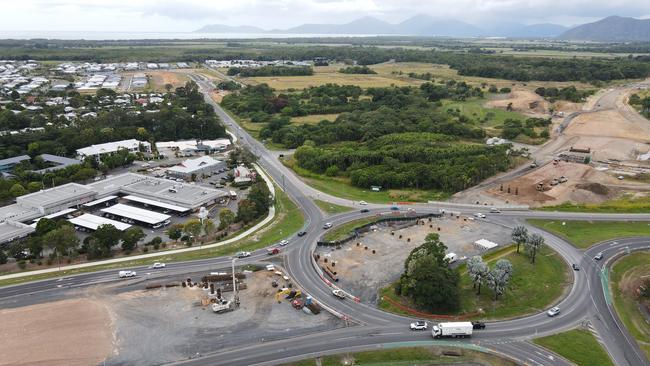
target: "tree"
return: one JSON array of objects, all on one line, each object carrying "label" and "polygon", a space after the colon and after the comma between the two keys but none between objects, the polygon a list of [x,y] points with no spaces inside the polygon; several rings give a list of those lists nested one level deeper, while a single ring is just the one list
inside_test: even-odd
[{"label": "tree", "polygon": [[190,220],[185,223],[183,227],[183,231],[189,235],[191,237],[197,238],[201,233],[202,229],[202,224],[200,220],[196,219],[192,220]]},{"label": "tree", "polygon": [[167,230],[167,234],[170,239],[177,241],[181,238],[183,231],[183,225],[181,224],[176,224],[172,226]]},{"label": "tree", "polygon": [[243,199],[239,201],[238,206],[237,220],[246,223],[253,221],[257,216],[257,208],[255,202],[248,199]]},{"label": "tree", "polygon": [[69,225],[64,225],[56,229],[48,232],[43,238],[43,243],[56,254],[57,259],[60,266],[60,257],[68,254],[70,249],[76,248],[79,244],[79,240],[73,227]]},{"label": "tree", "polygon": [[58,225],[57,225],[56,221],[48,218],[42,218],[37,222],[35,234],[37,236],[43,236],[49,232],[57,228]]},{"label": "tree", "polygon": [[419,306],[430,311],[435,311],[439,310],[448,311],[457,309],[459,305],[459,284],[460,276],[456,270],[449,268],[448,260],[444,258],[447,247],[440,241],[438,234],[429,234],[426,238],[424,244],[412,250],[405,263],[405,270],[400,279],[397,290],[401,294],[409,297]]},{"label": "tree", "polygon": [[12,196],[14,197],[18,197],[26,194],[27,192],[25,188],[19,183],[15,183],[10,189],[9,191]]},{"label": "tree", "polygon": [[43,246],[43,241],[41,237],[35,235],[28,238],[26,243],[27,249],[29,249],[30,253],[37,258],[39,258],[42,256]]},{"label": "tree", "polygon": [[7,255],[4,250],[0,250],[0,264],[6,264],[8,259]]},{"label": "tree", "polygon": [[207,218],[203,220],[203,230],[206,236],[209,236],[213,234],[216,228],[216,227],[213,221]]},{"label": "tree", "polygon": [[236,217],[234,213],[229,209],[227,208],[223,208],[219,213],[219,218],[220,222],[219,225],[219,229],[222,230],[228,227],[233,223],[235,222]]},{"label": "tree", "polygon": [[167,92],[167,93],[171,92],[172,88],[173,90],[173,85],[169,83],[166,83],[164,86],[164,87]]},{"label": "tree", "polygon": [[535,264],[535,259],[536,255],[541,248],[545,243],[544,237],[539,234],[533,233],[528,239],[525,243],[528,255],[531,259],[531,263]]},{"label": "tree", "polygon": [[474,289],[478,286],[477,294],[480,294],[482,282],[485,280],[489,272],[489,269],[486,263],[482,260],[481,256],[473,256],[467,263],[468,273],[473,282]]},{"label": "tree", "polygon": [[519,253],[520,245],[526,243],[528,239],[528,230],[523,226],[518,226],[513,229],[511,236],[514,242],[517,243],[517,253]]},{"label": "tree", "polygon": [[144,233],[141,228],[133,226],[125,231],[122,236],[122,248],[125,252],[129,252],[136,248],[138,242],[143,239],[146,235]]},{"label": "tree", "polygon": [[110,224],[105,224],[98,227],[98,228],[92,235],[100,249],[101,253],[101,257],[106,257],[110,256],[112,247],[118,244],[121,238],[122,234],[117,228]]},{"label": "tree", "polygon": [[505,259],[500,259],[496,262],[495,267],[496,270],[502,271],[509,281],[511,277],[513,272],[513,268],[512,264],[509,260]]}]

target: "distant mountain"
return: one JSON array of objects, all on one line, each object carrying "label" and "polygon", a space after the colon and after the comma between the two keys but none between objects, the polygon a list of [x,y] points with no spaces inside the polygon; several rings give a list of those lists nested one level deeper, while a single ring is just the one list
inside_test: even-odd
[{"label": "distant mountain", "polygon": [[450,19],[439,19],[426,15],[421,14],[410,18],[396,25],[395,33],[406,35],[431,36],[445,36],[468,37],[479,36],[483,34],[482,30],[470,24],[461,21]]},{"label": "distant mountain", "polygon": [[267,31],[258,27],[250,26],[231,26],[219,24],[214,24],[212,25],[207,25],[199,29],[194,31],[198,33],[264,33]]},{"label": "distant mountain", "polygon": [[395,34],[396,32],[394,25],[372,17],[365,17],[343,24],[305,24],[284,30],[274,30],[273,33],[290,33],[313,34]]},{"label": "distant mountain", "polygon": [[566,31],[569,28],[559,25],[546,23],[542,24],[525,25],[520,23],[508,22],[499,22],[501,23],[486,25],[482,28],[486,31],[482,34],[486,36],[499,37],[522,38],[532,38],[555,37]]},{"label": "distant mountain", "polygon": [[563,33],[558,37],[562,39],[573,40],[600,41],[606,42],[611,41],[650,41],[650,19],[644,19],[644,20],[626,17],[615,16],[611,16],[598,21],[578,26]]}]

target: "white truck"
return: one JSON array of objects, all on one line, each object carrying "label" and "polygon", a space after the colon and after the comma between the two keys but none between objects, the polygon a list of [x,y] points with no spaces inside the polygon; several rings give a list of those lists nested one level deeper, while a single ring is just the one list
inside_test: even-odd
[{"label": "white truck", "polygon": [[232,302],[224,299],[222,299],[217,301],[217,302],[212,304],[212,308],[213,312],[218,313],[223,313],[228,312],[234,310],[233,305],[232,307]]},{"label": "white truck", "polygon": [[449,337],[456,338],[460,338],[471,337],[473,330],[473,324],[470,322],[448,322],[442,323],[434,324],[432,328],[432,337],[435,338]]},{"label": "white truck", "polygon": [[134,277],[136,276],[136,271],[124,270],[123,271],[119,271],[118,274],[119,278],[123,278]]}]

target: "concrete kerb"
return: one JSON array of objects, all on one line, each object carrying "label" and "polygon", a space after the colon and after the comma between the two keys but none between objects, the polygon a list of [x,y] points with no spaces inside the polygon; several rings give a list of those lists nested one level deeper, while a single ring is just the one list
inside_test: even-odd
[{"label": "concrete kerb", "polygon": [[[192,247],[172,250],[162,252],[145,254],[112,259],[101,261],[84,263],[66,266],[60,268],[51,268],[39,270],[9,274],[0,276],[0,280],[4,280],[43,274],[61,272],[69,270],[85,268],[142,259],[152,258],[206,249],[213,248],[233,243],[243,239],[260,229],[273,220],[276,211],[275,206],[271,206],[267,215],[262,221],[237,236],[223,241],[196,247]],[[275,197],[275,189],[271,180],[258,165],[254,164],[255,168],[266,183],[273,197]]]}]

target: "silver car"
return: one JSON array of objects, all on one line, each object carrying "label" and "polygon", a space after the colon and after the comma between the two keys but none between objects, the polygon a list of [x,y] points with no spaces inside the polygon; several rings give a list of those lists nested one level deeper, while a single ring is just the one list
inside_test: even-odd
[{"label": "silver car", "polygon": [[559,314],[560,312],[560,308],[556,306],[547,311],[547,315],[550,317],[553,317]]}]

